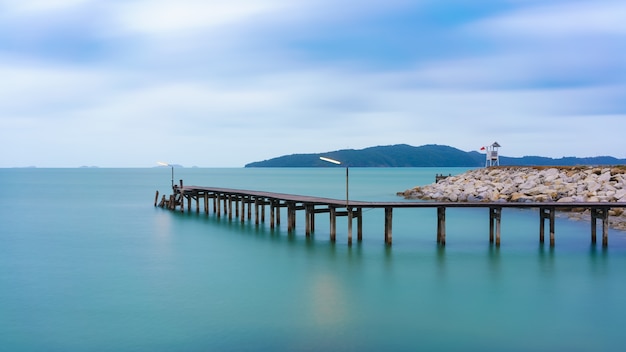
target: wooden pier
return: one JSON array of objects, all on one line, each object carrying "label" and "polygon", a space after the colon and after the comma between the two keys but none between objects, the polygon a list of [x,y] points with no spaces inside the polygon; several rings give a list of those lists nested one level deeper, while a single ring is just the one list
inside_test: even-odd
[{"label": "wooden pier", "polygon": [[544,244],[546,231],[545,224],[547,219],[548,225],[549,243],[551,247],[555,246],[555,210],[590,209],[591,217],[591,242],[596,244],[597,230],[597,222],[601,220],[602,234],[602,246],[608,247],[609,213],[610,208],[625,208],[626,203],[586,202],[559,203],[555,202],[528,203],[496,202],[426,202],[422,201],[378,202],[356,201],[248,190],[194,186],[184,186],[181,179],[180,184],[173,187],[173,194],[158,201],[158,190],[155,197],[155,205],[172,210],[200,212],[201,204],[205,213],[209,214],[211,208],[216,217],[226,216],[229,220],[238,219],[243,223],[247,220],[252,222],[252,214],[254,210],[254,220],[257,225],[266,221],[266,207],[269,206],[270,229],[281,224],[280,208],[287,208],[287,232],[294,231],[296,224],[296,212],[304,210],[305,216],[305,231],[307,238],[315,230],[315,214],[328,213],[330,218],[330,240],[334,242],[336,238],[336,220],[338,216],[347,216],[348,230],[348,244],[352,245],[353,219],[357,219],[357,240],[362,241],[362,225],[363,209],[371,209],[380,208],[384,209],[384,242],[388,245],[392,245],[392,232],[393,210],[400,208],[435,208],[437,212],[437,243],[445,247],[446,240],[446,209],[451,208],[489,208],[489,241],[497,246],[501,244],[501,216],[503,208],[523,208],[539,210],[539,241]]}]

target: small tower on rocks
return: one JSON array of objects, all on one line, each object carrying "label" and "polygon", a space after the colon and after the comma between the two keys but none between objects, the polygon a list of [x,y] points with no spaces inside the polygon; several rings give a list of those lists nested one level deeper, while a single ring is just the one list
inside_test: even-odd
[{"label": "small tower on rocks", "polygon": [[485,167],[495,166],[499,166],[499,161],[498,148],[500,148],[501,147],[498,142],[494,142],[493,144],[487,147],[486,148],[486,162]]}]

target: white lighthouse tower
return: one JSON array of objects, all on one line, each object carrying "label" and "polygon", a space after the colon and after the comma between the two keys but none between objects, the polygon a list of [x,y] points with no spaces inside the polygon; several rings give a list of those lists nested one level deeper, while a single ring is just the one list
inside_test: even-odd
[{"label": "white lighthouse tower", "polygon": [[499,161],[498,148],[500,148],[501,147],[498,142],[494,142],[493,144],[487,147],[486,148],[486,162],[485,167],[495,166],[499,166]]}]

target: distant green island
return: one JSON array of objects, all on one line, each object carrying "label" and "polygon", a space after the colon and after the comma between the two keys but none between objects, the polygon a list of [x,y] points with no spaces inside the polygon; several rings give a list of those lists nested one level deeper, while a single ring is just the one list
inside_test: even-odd
[{"label": "distant green island", "polygon": [[[337,166],[362,167],[479,167],[485,165],[485,154],[477,151],[466,152],[450,146],[432,144],[419,146],[412,146],[405,144],[378,146],[358,150],[352,149],[339,150],[321,153],[286,155],[262,161],[253,162],[245,165],[245,167],[322,167],[334,165],[319,159],[323,156],[342,161],[343,165]],[[619,159],[609,156],[583,157],[571,157],[553,158],[537,156],[509,157],[500,155],[499,162],[501,166],[565,166],[588,165],[626,165],[626,159]]]}]

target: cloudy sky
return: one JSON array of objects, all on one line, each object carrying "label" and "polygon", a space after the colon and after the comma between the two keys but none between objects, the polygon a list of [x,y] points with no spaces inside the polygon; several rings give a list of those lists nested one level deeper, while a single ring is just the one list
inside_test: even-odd
[{"label": "cloudy sky", "polygon": [[553,157],[609,155],[626,158],[626,0],[139,0],[0,0],[0,137],[3,143],[0,166],[74,167],[84,165],[107,167],[150,167],[160,160],[187,166],[240,167],[247,163],[295,153],[312,153],[405,143],[411,145],[444,144],[468,151],[499,141],[502,156],[540,155]]}]

